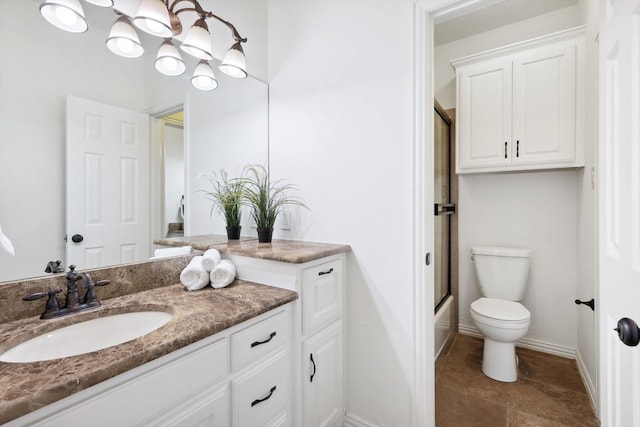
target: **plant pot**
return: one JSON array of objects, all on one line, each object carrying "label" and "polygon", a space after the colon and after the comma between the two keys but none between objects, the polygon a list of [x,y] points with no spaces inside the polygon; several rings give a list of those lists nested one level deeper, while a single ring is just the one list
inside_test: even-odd
[{"label": "plant pot", "polygon": [[259,243],[269,243],[272,241],[273,227],[258,227],[257,230]]},{"label": "plant pot", "polygon": [[243,227],[239,226],[226,226],[226,228],[228,240],[239,240],[240,238],[241,228]]}]

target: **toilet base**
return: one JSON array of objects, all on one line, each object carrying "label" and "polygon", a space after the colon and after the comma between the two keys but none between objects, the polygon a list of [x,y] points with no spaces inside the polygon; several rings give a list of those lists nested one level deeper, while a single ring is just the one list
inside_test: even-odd
[{"label": "toilet base", "polygon": [[485,337],[484,342],[482,370],[485,375],[495,380],[503,382],[515,382],[517,379],[517,357],[515,353],[515,343],[508,343],[495,341]]}]

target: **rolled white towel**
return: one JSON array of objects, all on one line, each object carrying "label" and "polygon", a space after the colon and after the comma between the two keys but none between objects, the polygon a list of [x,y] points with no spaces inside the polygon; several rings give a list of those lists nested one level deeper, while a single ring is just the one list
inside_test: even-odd
[{"label": "rolled white towel", "polygon": [[204,252],[202,261],[202,265],[207,272],[211,272],[217,263],[220,261],[221,257],[219,251],[215,249],[211,248]]},{"label": "rolled white towel", "polygon": [[234,281],[236,274],[236,269],[235,265],[232,261],[225,259],[218,262],[210,274],[211,286],[216,289],[225,287]]},{"label": "rolled white towel", "polygon": [[202,256],[198,255],[199,256],[194,256],[187,266],[183,269],[180,275],[180,282],[189,290],[196,290],[201,289],[208,285],[210,281],[209,274],[202,266]]}]

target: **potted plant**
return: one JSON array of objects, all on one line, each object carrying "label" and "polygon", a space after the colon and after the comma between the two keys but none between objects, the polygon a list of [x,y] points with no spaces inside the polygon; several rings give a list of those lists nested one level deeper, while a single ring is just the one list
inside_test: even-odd
[{"label": "potted plant", "polygon": [[298,205],[306,208],[306,206],[298,197],[286,195],[287,191],[295,189],[294,185],[285,183],[281,180],[271,181],[267,170],[262,165],[248,165],[245,169],[245,173],[242,179],[242,197],[245,204],[250,207],[252,216],[256,224],[258,235],[258,239],[260,243],[267,243],[271,242],[274,224],[279,213],[284,205]]},{"label": "potted plant", "polygon": [[241,225],[241,210],[242,204],[243,184],[241,180],[237,178],[229,179],[227,172],[221,168],[219,176],[213,171],[211,174],[201,173],[199,177],[204,175],[211,185],[212,190],[198,190],[204,194],[204,197],[212,202],[210,217],[215,209],[225,216],[227,236],[229,240],[238,240],[240,237]]}]

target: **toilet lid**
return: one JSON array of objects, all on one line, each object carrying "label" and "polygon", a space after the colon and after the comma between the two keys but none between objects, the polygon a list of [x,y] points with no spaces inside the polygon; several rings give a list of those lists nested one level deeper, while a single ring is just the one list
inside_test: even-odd
[{"label": "toilet lid", "polygon": [[522,321],[530,318],[530,313],[524,306],[517,302],[491,298],[487,298],[483,297],[475,301],[471,304],[471,309],[477,313],[488,318],[499,320],[512,321]]}]

